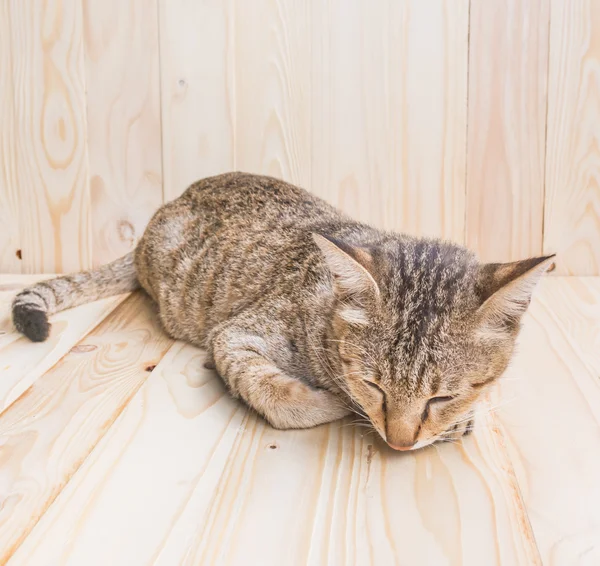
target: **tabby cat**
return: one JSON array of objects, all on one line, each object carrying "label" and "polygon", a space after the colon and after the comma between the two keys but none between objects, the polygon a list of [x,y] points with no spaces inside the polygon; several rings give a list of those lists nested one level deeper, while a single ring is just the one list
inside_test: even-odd
[{"label": "tabby cat", "polygon": [[211,361],[233,395],[240,398],[278,429],[305,428],[333,421],[353,412],[367,419],[392,449],[411,450],[442,440],[456,439],[471,431],[474,406],[484,390],[502,375],[510,360],[521,321],[536,284],[551,262],[551,255],[506,264],[481,264],[469,250],[454,244],[381,231],[352,220],[309,192],[276,179],[242,173],[228,173],[195,182],[181,197],[161,207],[152,218],[134,252],[103,267],[38,283],[20,292],[12,303],[15,328],[34,341],[45,341],[49,332],[48,315],[77,305],[142,287],[158,305],[160,319],[169,335],[207,349]]}]

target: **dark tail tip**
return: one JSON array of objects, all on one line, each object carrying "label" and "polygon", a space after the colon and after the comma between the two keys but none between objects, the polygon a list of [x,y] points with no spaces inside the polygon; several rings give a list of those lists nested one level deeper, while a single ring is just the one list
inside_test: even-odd
[{"label": "dark tail tip", "polygon": [[13,322],[17,330],[34,342],[43,342],[48,338],[50,326],[46,312],[40,309],[36,305],[22,304],[13,305],[12,313],[13,317]]}]

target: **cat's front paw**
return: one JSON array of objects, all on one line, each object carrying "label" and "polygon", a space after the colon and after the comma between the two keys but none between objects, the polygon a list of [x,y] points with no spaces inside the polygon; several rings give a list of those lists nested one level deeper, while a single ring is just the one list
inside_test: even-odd
[{"label": "cat's front paw", "polygon": [[473,415],[467,415],[464,420],[454,425],[443,434],[441,438],[442,441],[449,441],[458,440],[463,437],[467,436],[473,432],[475,423]]},{"label": "cat's front paw", "polygon": [[462,436],[466,436],[470,435],[473,431],[474,430],[475,422],[474,417],[472,417],[466,424],[464,430],[462,434]]}]

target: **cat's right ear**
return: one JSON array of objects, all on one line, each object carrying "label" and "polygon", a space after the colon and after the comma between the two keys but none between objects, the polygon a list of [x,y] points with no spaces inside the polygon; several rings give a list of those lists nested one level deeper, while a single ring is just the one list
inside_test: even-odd
[{"label": "cat's right ear", "polygon": [[368,251],[363,248],[355,247],[331,237],[313,233],[312,235],[315,242],[320,249],[334,278],[337,290],[346,295],[360,295],[369,294],[373,296],[379,296],[379,289],[377,284],[369,270],[372,266],[372,257]]}]

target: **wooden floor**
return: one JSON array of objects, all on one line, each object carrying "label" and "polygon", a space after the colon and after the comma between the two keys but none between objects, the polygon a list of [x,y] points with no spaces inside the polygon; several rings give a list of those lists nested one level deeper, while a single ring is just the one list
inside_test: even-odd
[{"label": "wooden floor", "polygon": [[501,384],[491,394],[492,413],[483,407],[475,434],[460,444],[431,447],[416,453],[396,453],[344,422],[307,431],[277,432],[229,398],[216,375],[203,367],[204,352],[167,338],[161,330],[149,301],[139,294],[106,300],[56,315],[50,340],[34,345],[12,331],[8,306],[17,289],[40,276],[1,276],[0,285],[0,562],[12,565],[141,565],[218,564],[286,566],[290,564],[423,565],[467,564],[476,566],[536,564],[600,566],[600,278],[547,278],[541,286],[527,318],[517,358]]}]

